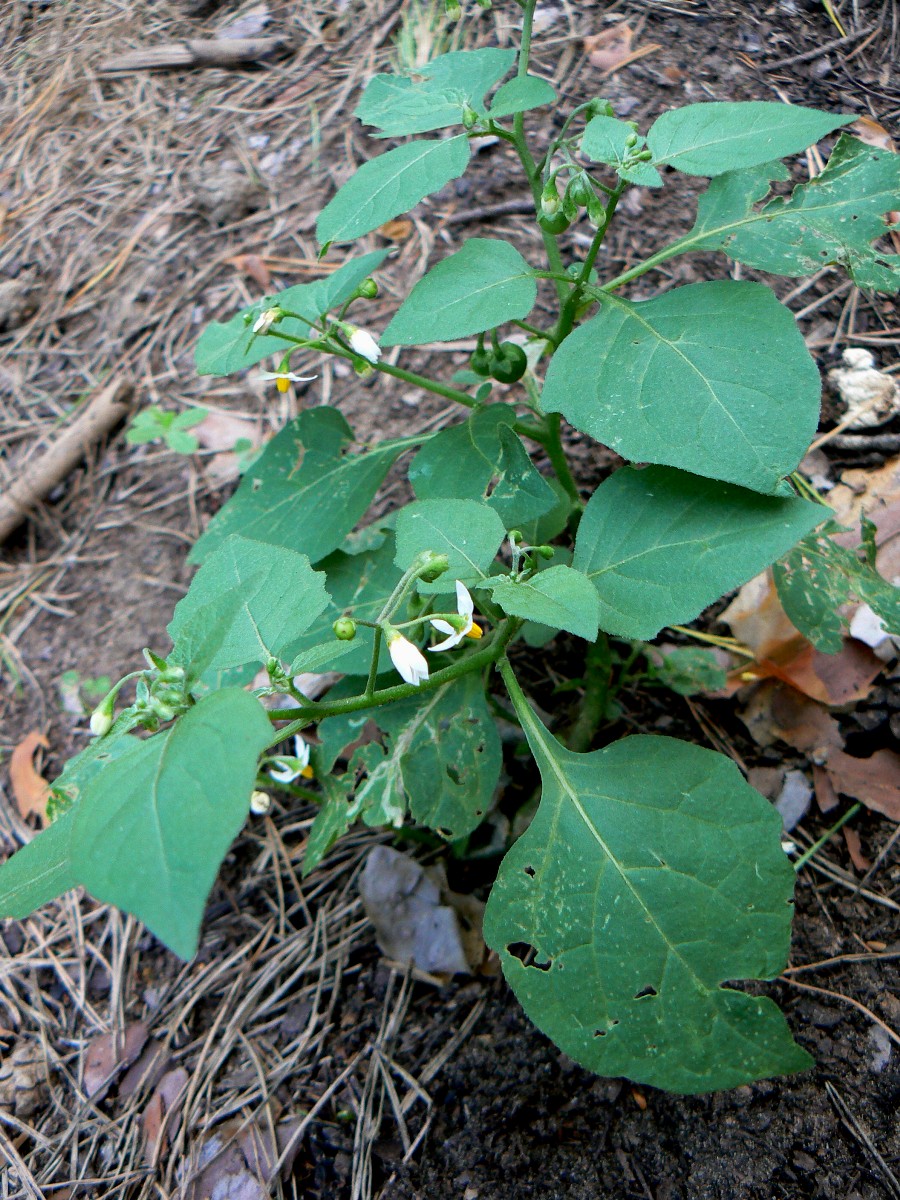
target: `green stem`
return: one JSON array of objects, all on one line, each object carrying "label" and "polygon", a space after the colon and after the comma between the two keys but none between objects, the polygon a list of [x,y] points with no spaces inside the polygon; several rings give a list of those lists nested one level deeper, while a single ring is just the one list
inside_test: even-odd
[{"label": "green stem", "polygon": [[608,637],[601,632],[597,641],[588,647],[585,663],[585,691],[580,711],[567,739],[568,748],[574,752],[583,753],[588,751],[606,712],[611,676],[612,660]]},{"label": "green stem", "polygon": [[370,697],[374,695],[379,663],[380,651],[383,634],[381,627],[377,626],[374,632],[373,645],[371,662],[364,694],[365,696]]},{"label": "green stem", "polygon": [[[375,370],[427,390],[435,394],[454,401],[468,408],[480,407],[477,401],[467,393],[432,380],[426,377],[389,364],[380,362],[373,365]],[[331,343],[317,342],[309,344],[312,349],[354,362],[360,360],[358,356]]]},{"label": "green stem", "polygon": [[836,832],[859,812],[863,806],[859,803],[855,803],[832,827],[795,861],[794,866],[795,872],[799,872],[814,855],[825,845],[832,835]]},{"label": "green stem", "polygon": [[577,318],[578,307],[596,261],[600,249],[607,233],[618,203],[627,185],[623,180],[612,193],[605,207],[605,221],[595,234],[575,285],[563,307],[555,333],[557,344],[561,343],[571,332]]},{"label": "green stem", "polygon": [[546,417],[548,435],[544,447],[559,481],[575,504],[580,506],[581,502],[579,490],[570,468],[566,455],[562,446],[561,433],[561,417],[559,413],[549,413]]},{"label": "green stem", "polygon": [[546,731],[535,715],[517,680],[506,655],[498,661],[498,669],[514,707],[518,721],[534,752],[536,745],[543,744]]},{"label": "green stem", "polygon": [[364,710],[429,692],[467,674],[481,670],[499,660],[504,654],[507,646],[521,626],[522,620],[508,618],[499,626],[489,644],[446,668],[431,675],[419,685],[400,684],[378,690],[368,696],[364,694],[340,700],[315,702],[297,719],[297,709],[271,710],[268,715],[271,721],[290,721],[289,725],[275,732],[269,746],[277,745],[296,732],[313,723],[329,717]]}]

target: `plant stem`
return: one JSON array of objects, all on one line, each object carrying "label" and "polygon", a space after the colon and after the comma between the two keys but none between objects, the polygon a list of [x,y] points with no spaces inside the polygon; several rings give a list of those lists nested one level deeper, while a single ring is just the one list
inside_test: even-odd
[{"label": "plant stem", "polygon": [[489,644],[476,652],[435,673],[418,685],[400,684],[378,690],[370,695],[364,694],[336,701],[313,702],[298,719],[296,709],[272,710],[267,714],[272,721],[289,720],[290,724],[275,732],[269,746],[277,745],[306,726],[329,717],[364,710],[429,692],[467,674],[478,671],[497,662],[504,654],[507,646],[522,625],[522,620],[508,618],[500,624]]},{"label": "plant stem", "polygon": [[561,417],[559,413],[548,413],[546,417],[548,435],[547,439],[543,444],[559,481],[574,502],[580,506],[581,500],[577,484],[572,474],[561,442]]},{"label": "plant stem", "polygon": [[612,660],[608,637],[601,632],[597,640],[588,647],[585,662],[585,691],[580,711],[567,739],[567,747],[574,752],[583,753],[589,750],[594,737],[605,715],[610,686]]},{"label": "plant stem", "polygon": [[799,872],[802,868],[827,842],[831,837],[835,833],[861,810],[862,806],[858,801],[852,805],[831,828],[793,863],[795,872]]},{"label": "plant stem", "polygon": [[377,676],[381,644],[383,634],[381,626],[377,626],[374,631],[373,646],[371,662],[364,695],[370,697],[374,695]]}]

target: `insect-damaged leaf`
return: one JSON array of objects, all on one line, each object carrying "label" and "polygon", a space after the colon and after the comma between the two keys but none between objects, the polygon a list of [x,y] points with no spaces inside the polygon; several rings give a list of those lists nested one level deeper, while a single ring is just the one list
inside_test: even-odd
[{"label": "insect-damaged leaf", "polygon": [[758,1078],[805,1069],[813,1062],[793,1041],[782,1014],[771,1000],[724,987],[725,981],[776,976],[788,954],[794,872],[780,845],[781,821],[773,807],[744,782],[732,761],[711,751],[663,737],[635,736],[584,756],[567,751],[532,714],[523,724],[544,781],[536,818],[503,861],[486,910],[485,941],[501,955],[504,972],[530,1018],[571,1057],[599,1075],[626,1077],[676,1092],[694,1093],[734,1087]]}]

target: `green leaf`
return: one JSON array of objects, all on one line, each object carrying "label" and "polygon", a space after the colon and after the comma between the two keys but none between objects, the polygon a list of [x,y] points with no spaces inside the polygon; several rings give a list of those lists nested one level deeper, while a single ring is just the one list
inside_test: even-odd
[{"label": "green leaf", "polygon": [[483,238],[472,238],[456,253],[441,261],[417,283],[388,326],[381,340],[384,346],[411,345],[462,338],[528,315],[535,304],[537,285],[528,263],[516,249],[505,241]]},{"label": "green leaf", "polygon": [[72,859],[71,840],[75,811],[71,809],[57,818],[50,826],[9,858],[0,868],[0,917],[22,919],[43,905],[79,884]]},{"label": "green leaf", "polygon": [[[483,115],[483,100],[487,91],[512,68],[515,62],[515,51],[490,48],[467,51],[451,51],[414,70],[415,80],[400,75],[378,74],[368,83],[354,115],[364,124],[379,128],[382,136],[402,136],[427,132],[462,123],[464,109],[469,107]],[[524,107],[533,107],[550,101],[540,98],[535,104],[527,103]],[[507,112],[524,111],[515,107]],[[551,90],[551,101],[556,94]]]},{"label": "green leaf", "polygon": [[248,308],[242,310],[225,323],[213,322],[205,328],[195,350],[195,364],[199,374],[227,375],[252,366],[269,356],[283,356],[291,345],[273,332],[262,336],[253,334],[252,329],[256,319],[263,311],[277,306],[298,316],[283,318],[275,328],[293,338],[308,339],[317,335],[310,329],[325,313],[348,300],[360,283],[380,266],[390,250],[384,249],[351,259],[331,274],[309,284],[300,284],[268,297]]},{"label": "green leaf", "polygon": [[900,286],[900,256],[872,247],[887,231],[884,214],[898,207],[900,192],[900,156],[841,135],[824,171],[808,183],[798,185],[789,198],[776,197],[758,209],[753,206],[767,194],[769,179],[783,180],[788,176],[779,163],[715,179],[699,202],[697,223],[682,244],[685,249],[722,249],[733,259],[759,269],[786,276],[811,275],[829,263],[842,266],[860,286],[894,293]]},{"label": "green leaf", "polygon": [[398,514],[396,532],[396,565],[405,571],[421,552],[430,550],[438,554],[447,554],[450,569],[437,582],[444,589],[452,590],[454,580],[479,580],[483,579],[503,540],[505,533],[503,522],[492,508],[473,500],[425,500],[409,504]]},{"label": "green leaf", "polygon": [[713,692],[725,688],[727,680],[727,672],[718,662],[713,651],[695,647],[678,647],[659,655],[659,662],[648,659],[648,678],[680,695],[689,696],[704,692]]},{"label": "green leaf", "polygon": [[[426,825],[450,839],[465,836],[479,825],[490,804],[499,779],[502,757],[500,739],[487,705],[480,675],[470,674],[428,693],[370,712],[327,719],[321,723],[320,733],[332,764],[340,750],[357,739],[368,719],[376,721],[384,736],[384,746],[366,745],[350,765],[365,766],[369,777],[357,789],[354,810],[369,825],[401,824],[408,808],[417,823]],[[336,805],[335,817],[348,811]]]},{"label": "green leaf", "polygon": [[385,222],[410,209],[426,196],[439,190],[447,183],[463,174],[469,162],[470,154],[467,137],[460,135],[452,138],[437,140],[418,140],[396,148],[364,163],[339,190],[319,216],[316,235],[321,244],[350,241],[377,228]]},{"label": "green leaf", "polygon": [[781,478],[795,468],[816,430],[821,386],[818,372],[790,313],[766,286],[754,283],[724,281],[689,285],[637,304],[607,295],[600,313],[563,342],[548,370],[542,401],[545,410],[562,412],[571,423],[631,460],[669,465],[765,492],[774,492]]},{"label": "green leaf", "polygon": [[826,534],[838,531],[841,527],[831,526],[806,538],[774,567],[774,577],[779,599],[789,619],[803,635],[824,653],[837,654],[843,647],[842,631],[847,623],[840,611],[854,596],[869,606],[881,620],[887,634],[900,635],[900,590],[886,580],[866,562],[860,560],[852,550],[838,545]]},{"label": "green leaf", "polygon": [[855,116],[834,114],[797,106],[772,102],[752,101],[748,102],[703,102],[668,111],[653,124],[647,136],[647,142],[654,156],[654,166],[670,165],[685,173],[704,176],[718,176],[730,171],[755,166],[798,153],[834,130],[855,120]]},{"label": "green leaf", "polygon": [[118,759],[92,781],[72,813],[71,854],[78,880],[101,901],[113,903],[138,917],[179,956],[188,960],[196,951],[204,906],[223,857],[246,818],[259,755],[271,738],[271,726],[258,700],[243,691],[228,688],[202,700],[169,731],[136,744],[130,753]]},{"label": "green leaf", "polygon": [[564,565],[556,565],[539,572],[528,581],[519,582],[507,577],[491,583],[492,598],[509,615],[524,618],[554,629],[567,631],[592,642],[597,639],[600,608],[596,589],[587,577],[579,571]]},{"label": "green leaf", "polygon": [[521,441],[512,428],[517,416],[511,406],[496,404],[474,412],[466,421],[442,431],[423,446],[410,465],[409,478],[418,499],[463,499],[482,500],[496,511],[507,528],[519,527],[550,512],[557,505],[557,496],[552,486],[535,468]]},{"label": "green leaf", "polygon": [[612,165],[623,179],[638,186],[657,187],[662,186],[662,178],[654,166],[644,161],[625,166],[625,162],[633,152],[640,149],[646,139],[640,138],[634,145],[628,146],[628,140],[634,132],[632,126],[620,120],[601,114],[591,119],[586,126],[581,145],[582,152],[594,161]]},{"label": "green leaf", "polygon": [[489,115],[492,119],[497,119],[554,103],[556,96],[555,90],[549,82],[536,76],[524,75],[513,79],[502,85],[497,91],[490,106]]},{"label": "green leaf", "polygon": [[601,485],[587,503],[577,535],[573,565],[591,579],[600,597],[600,628],[617,636],[647,640],[654,637],[664,626],[689,622],[721,595],[747,581],[781,556],[797,541],[823,520],[823,507],[797,498],[770,497],[666,468],[651,467],[642,470],[623,467]]},{"label": "green leaf", "polygon": [[[532,824],[504,859],[485,913],[484,938],[500,954],[504,973],[530,1018],[568,1055],[598,1075],[622,1076],[674,1092],[692,1094],[734,1087],[759,1078],[806,1069],[813,1060],[794,1043],[782,1014],[771,1000],[724,987],[725,981],[777,976],[788,957],[794,871],[780,846],[781,821],[771,805],[744,782],[733,762],[711,751],[665,737],[633,736],[590,754],[574,754],[555,741],[535,717],[519,714],[544,782],[540,805]],[[526,947],[536,952],[529,966],[518,957]]]},{"label": "green leaf", "polygon": [[[355,554],[338,551],[321,560],[318,566],[326,575],[326,587],[333,600],[299,640],[296,647],[297,658],[292,666],[292,675],[304,669],[320,670],[326,667],[351,675],[367,674],[370,665],[373,643],[373,631],[360,625],[352,642],[339,641],[333,634],[332,626],[335,619],[346,614],[359,620],[376,621],[400,578],[400,573],[394,563],[395,547],[393,535],[389,535],[379,547],[367,552]],[[302,655],[311,654],[322,646],[326,653],[329,646],[333,648],[332,655],[318,662],[316,667],[304,667]]]},{"label": "green leaf", "polygon": [[[168,630],[177,656],[184,629],[194,630],[200,614],[207,615],[210,627],[215,628],[214,615],[222,625],[221,641],[204,670],[226,670],[252,663],[265,663],[270,656],[290,661],[299,638],[329,604],[324,574],[313,570],[307,557],[284,547],[236,535],[229,536],[203,563],[184,598],[177,605]],[[214,612],[222,594],[233,593],[234,588],[240,588],[240,604],[236,609],[229,604],[225,612]]]},{"label": "green leaf", "polygon": [[333,846],[350,828],[358,818],[364,802],[353,794],[354,777],[348,774],[342,777],[326,776],[322,781],[325,799],[311,826],[303,853],[302,872],[304,877],[311,873],[321,862]]},{"label": "green leaf", "polygon": [[191,552],[188,560],[201,563],[234,533],[303,553],[314,563],[335,549],[365,512],[395,459],[409,444],[382,442],[372,451],[356,455],[342,454],[352,440],[352,432],[341,414],[333,408],[321,407],[304,411],[276,435],[243,478],[235,494],[216,515]]}]

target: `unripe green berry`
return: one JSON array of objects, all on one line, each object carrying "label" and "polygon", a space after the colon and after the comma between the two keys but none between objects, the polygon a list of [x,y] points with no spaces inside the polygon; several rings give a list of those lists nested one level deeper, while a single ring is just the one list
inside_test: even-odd
[{"label": "unripe green berry", "polygon": [[531,553],[543,559],[548,560],[552,559],[555,552],[553,547],[549,545],[540,545],[531,548]]},{"label": "unripe green berry", "polygon": [[559,235],[566,231],[571,223],[570,219],[563,211],[559,211],[551,215],[541,213],[538,218],[538,224],[544,231],[553,235]]},{"label": "unripe green berry", "polygon": [[475,373],[483,377],[487,377],[490,373],[491,355],[482,345],[472,353],[469,364],[471,370]]},{"label": "unripe green berry", "polygon": [[525,372],[528,364],[525,352],[521,347],[511,342],[502,342],[493,357],[491,364],[491,374],[497,381],[505,383],[512,383],[521,379]]},{"label": "unripe green berry", "polygon": [[348,617],[342,617],[335,620],[333,624],[333,631],[337,639],[344,641],[348,641],[353,640],[356,636],[357,630],[357,626],[354,620]]},{"label": "unripe green berry", "polygon": [[588,180],[584,175],[579,175],[572,179],[567,188],[567,197],[576,205],[580,207],[585,207],[589,204],[591,200],[596,198],[596,194],[593,189]]}]

